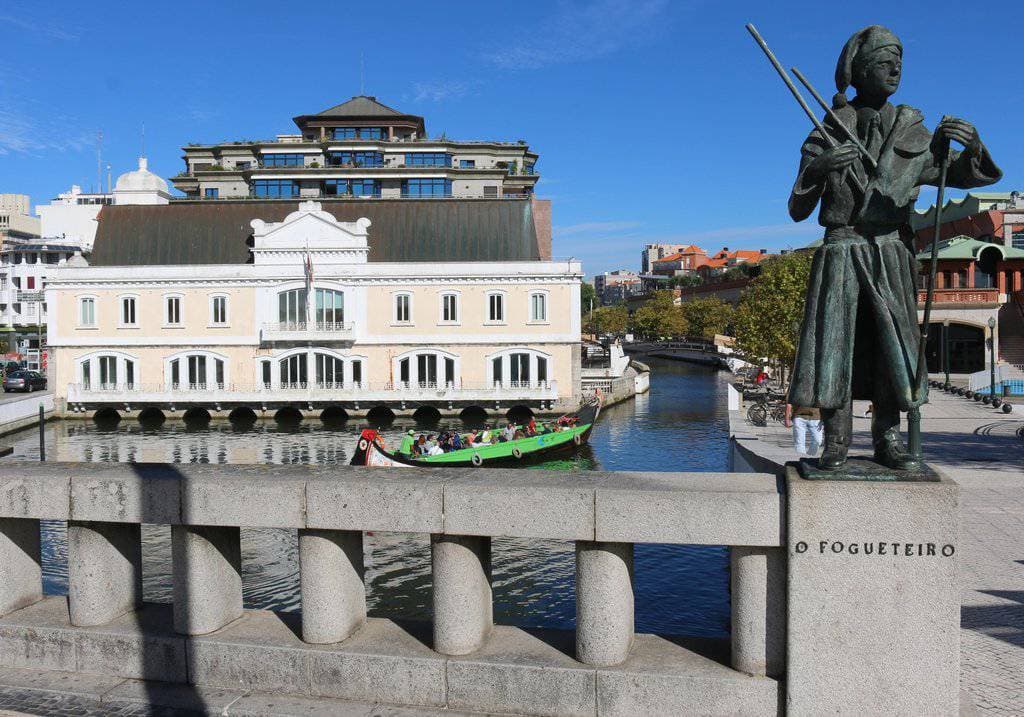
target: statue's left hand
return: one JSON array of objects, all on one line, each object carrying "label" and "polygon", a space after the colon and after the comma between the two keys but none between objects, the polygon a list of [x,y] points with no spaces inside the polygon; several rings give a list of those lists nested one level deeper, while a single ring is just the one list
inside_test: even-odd
[{"label": "statue's left hand", "polygon": [[970,156],[978,156],[981,151],[981,142],[977,130],[971,123],[961,119],[947,116],[943,118],[937,129],[937,134],[949,140],[955,141],[963,145]]}]

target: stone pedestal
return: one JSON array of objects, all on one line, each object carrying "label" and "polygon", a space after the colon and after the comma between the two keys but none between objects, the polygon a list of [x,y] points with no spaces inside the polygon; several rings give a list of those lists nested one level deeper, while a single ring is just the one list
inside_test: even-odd
[{"label": "stone pedestal", "polygon": [[788,510],[787,527],[788,563],[787,712],[791,714],[958,714],[959,708],[960,597],[957,578],[959,551],[959,486],[946,478],[936,482],[878,482],[805,480],[792,465],[787,467]]}]

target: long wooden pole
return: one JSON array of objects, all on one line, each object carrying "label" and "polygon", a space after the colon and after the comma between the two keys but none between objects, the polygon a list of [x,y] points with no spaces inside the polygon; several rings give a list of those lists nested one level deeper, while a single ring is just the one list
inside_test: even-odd
[{"label": "long wooden pole", "polygon": [[[829,147],[834,147],[838,144],[835,140],[826,130],[816,115],[803,98],[798,89],[753,24],[748,23],[745,27],[760,47],[793,96],[804,111]],[[852,171],[849,175],[858,189],[863,193],[865,188],[859,177]]]},{"label": "long wooden pole", "polygon": [[794,67],[790,69],[797,78],[806,88],[836,126],[839,129],[846,135],[847,139],[856,146],[873,171],[877,171],[877,162],[874,158],[858,139],[855,132],[842,122],[832,109],[824,100],[811,84],[809,80],[800,72],[798,68]]},{"label": "long wooden pole", "polygon": [[[914,404],[920,399],[922,377],[927,377],[926,343],[929,335],[931,312],[933,302],[937,271],[938,247],[940,236],[941,220],[948,170],[949,139],[946,139],[939,148],[939,158],[941,162],[940,175],[936,200],[936,208],[931,250],[929,278],[914,379],[911,393]],[[920,407],[915,404],[908,412],[908,448],[911,456],[920,461],[923,457]]]}]

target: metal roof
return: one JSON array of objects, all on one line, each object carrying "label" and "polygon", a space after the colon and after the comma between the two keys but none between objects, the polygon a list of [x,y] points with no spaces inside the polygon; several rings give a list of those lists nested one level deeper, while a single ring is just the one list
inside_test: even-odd
[{"label": "metal roof", "polygon": [[315,114],[318,117],[357,117],[388,116],[405,116],[404,114],[379,102],[372,96],[355,96],[349,100]]},{"label": "metal roof", "polygon": [[[370,262],[535,261],[541,258],[531,201],[515,199],[377,199],[373,200],[321,200],[323,207],[340,221],[351,222],[363,217],[371,219],[368,238]],[[200,201],[176,202],[166,205],[107,205],[101,209],[90,265],[99,266],[242,264],[251,263],[252,219],[259,218],[267,222],[278,222],[297,209],[299,202],[274,200]]]},{"label": "metal roof", "polygon": [[[959,235],[939,243],[937,257],[943,259],[977,260],[981,251],[988,248],[994,248],[1001,254],[1002,260],[1024,258],[1024,250],[1009,246],[979,240],[963,235]],[[931,260],[932,245],[930,244],[918,253],[917,258],[922,261]]]}]

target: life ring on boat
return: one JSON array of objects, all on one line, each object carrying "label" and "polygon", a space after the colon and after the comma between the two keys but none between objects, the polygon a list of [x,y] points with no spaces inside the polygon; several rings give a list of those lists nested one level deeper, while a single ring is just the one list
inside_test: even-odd
[{"label": "life ring on boat", "polygon": [[513,456],[517,459],[521,459],[523,454],[522,453],[521,449],[518,447],[513,447],[513,448],[511,452]]},{"label": "life ring on boat", "polygon": [[576,446],[577,446],[581,445],[582,441],[581,435],[578,433],[573,436],[573,441]]},{"label": "life ring on boat", "polygon": [[368,443],[366,439],[360,439],[358,443],[358,446],[359,450],[364,451],[368,448]]},{"label": "life ring on boat", "polygon": [[478,453],[474,453],[471,458],[471,464],[478,467],[478,466],[482,465],[483,461],[482,457]]}]

